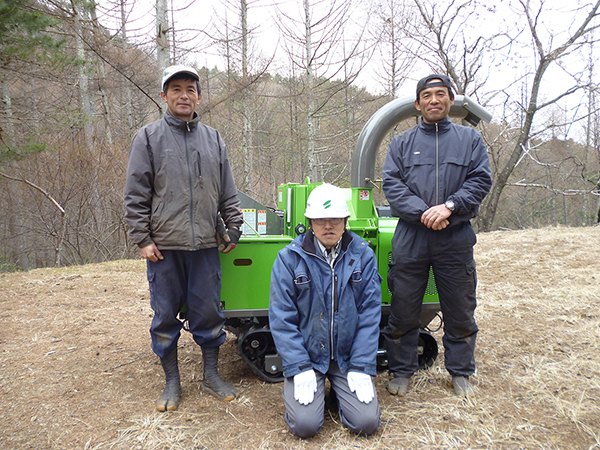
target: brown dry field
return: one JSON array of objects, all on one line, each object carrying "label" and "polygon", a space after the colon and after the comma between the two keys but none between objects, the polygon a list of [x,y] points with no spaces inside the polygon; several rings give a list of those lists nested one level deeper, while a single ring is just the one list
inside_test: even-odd
[{"label": "brown dry field", "polygon": [[221,350],[220,373],[240,390],[240,398],[225,404],[199,390],[202,375],[201,352],[186,332],[179,341],[183,391],[179,410],[171,413],[154,412],[154,402],[163,387],[163,375],[159,362],[150,349],[148,327],[152,319],[143,260],[125,260],[99,264],[0,275],[0,387],[5,410],[0,421],[0,449],[436,449],[600,449],[600,228],[553,228],[480,234],[476,252],[479,305],[476,314],[480,330],[476,355],[478,370],[472,378],[478,395],[468,400],[455,397],[443,361],[443,349],[433,367],[414,376],[407,398],[392,397],[385,391],[386,374],[382,373],[375,379],[383,417],[379,433],[367,438],[353,436],[340,423],[337,413],[327,412],[324,427],[318,436],[304,441],[290,435],[284,422],[281,385],[262,382],[237,355],[235,336],[230,335]]}]

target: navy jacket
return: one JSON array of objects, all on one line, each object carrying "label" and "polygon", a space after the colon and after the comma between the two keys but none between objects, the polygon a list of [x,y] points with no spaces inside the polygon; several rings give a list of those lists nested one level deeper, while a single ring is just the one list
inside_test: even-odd
[{"label": "navy jacket", "polygon": [[350,370],[376,375],[376,358],[380,331],[381,307],[381,281],[374,252],[363,239],[354,233],[347,231],[343,234],[341,250],[332,268],[315,246],[314,235],[310,229],[307,234],[299,236],[279,253],[272,269],[269,314],[270,327],[278,351],[282,358],[284,377],[291,377],[311,367],[324,374],[328,371],[330,360],[335,359],[344,373]]},{"label": "navy jacket", "polygon": [[477,215],[480,204],[491,188],[492,183],[491,172],[487,151],[480,134],[472,128],[454,124],[447,118],[435,124],[422,123],[398,135],[390,142],[383,170],[383,190],[394,215],[404,222],[425,227],[420,221],[423,213],[431,207],[453,199],[456,206],[454,213],[449,217],[450,227],[466,222]]}]

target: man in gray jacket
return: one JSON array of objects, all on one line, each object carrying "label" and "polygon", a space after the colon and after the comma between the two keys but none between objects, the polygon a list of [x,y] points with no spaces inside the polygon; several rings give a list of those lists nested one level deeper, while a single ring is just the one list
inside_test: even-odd
[{"label": "man in gray jacket", "polygon": [[479,133],[471,128],[453,124],[447,117],[455,97],[448,76],[433,74],[418,81],[415,105],[423,118],[421,123],[394,138],[389,146],[383,170],[383,189],[392,211],[399,219],[392,242],[392,255],[388,275],[388,284],[392,293],[391,314],[383,333],[387,351],[389,371],[394,375],[386,387],[391,394],[406,395],[410,378],[418,368],[417,348],[419,336],[421,307],[431,266],[433,270],[444,321],[445,366],[451,376],[455,394],[462,396],[472,395],[474,391],[468,379],[475,371],[474,349],[478,329],[474,319],[476,304],[476,273],[473,249],[477,239],[469,221],[477,214],[480,204],[491,188],[492,180],[487,151]]},{"label": "man in gray jacket", "polygon": [[[221,271],[218,251],[227,252],[236,246],[240,236],[240,227],[243,221],[237,192],[225,145],[217,131],[201,123],[194,110],[201,98],[201,93],[198,73],[192,67],[176,65],[164,70],[161,96],[169,108],[163,118],[140,129],[133,138],[130,150],[124,199],[130,239],[140,247],[140,256],[147,260],[147,273],[151,295],[150,300],[154,315],[150,330],[153,351],[159,356],[166,378],[165,389],[156,402],[158,411],[176,410],[178,406],[181,388],[177,357],[177,345],[182,325],[177,315],[186,304],[190,331],[196,343],[202,347],[204,370],[202,389],[225,401],[233,400],[237,395],[236,389],[222,380],[217,373],[219,346],[225,341],[224,316],[220,308]],[[217,222],[225,221],[226,231],[220,222],[221,238],[216,235]]]}]

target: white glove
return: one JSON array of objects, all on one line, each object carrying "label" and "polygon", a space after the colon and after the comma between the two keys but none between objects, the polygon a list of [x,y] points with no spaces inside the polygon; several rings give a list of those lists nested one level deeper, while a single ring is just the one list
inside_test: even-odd
[{"label": "white glove", "polygon": [[317,384],[316,375],[313,369],[309,369],[294,376],[294,397],[300,404],[307,405],[311,403],[314,399],[314,394],[317,389]]},{"label": "white glove", "polygon": [[347,373],[348,386],[349,386],[351,392],[355,392],[359,401],[360,401],[366,404],[370,403],[374,397],[374,391],[372,379],[370,375],[364,373],[351,371]]}]

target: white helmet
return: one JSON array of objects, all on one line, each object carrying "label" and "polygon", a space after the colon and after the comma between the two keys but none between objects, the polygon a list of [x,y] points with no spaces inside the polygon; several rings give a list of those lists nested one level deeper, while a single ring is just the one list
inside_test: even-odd
[{"label": "white helmet", "polygon": [[309,219],[328,218],[346,218],[350,216],[347,202],[344,193],[341,188],[335,186],[330,184],[322,184],[315,188],[310,194],[307,201],[306,211],[304,215]]}]

